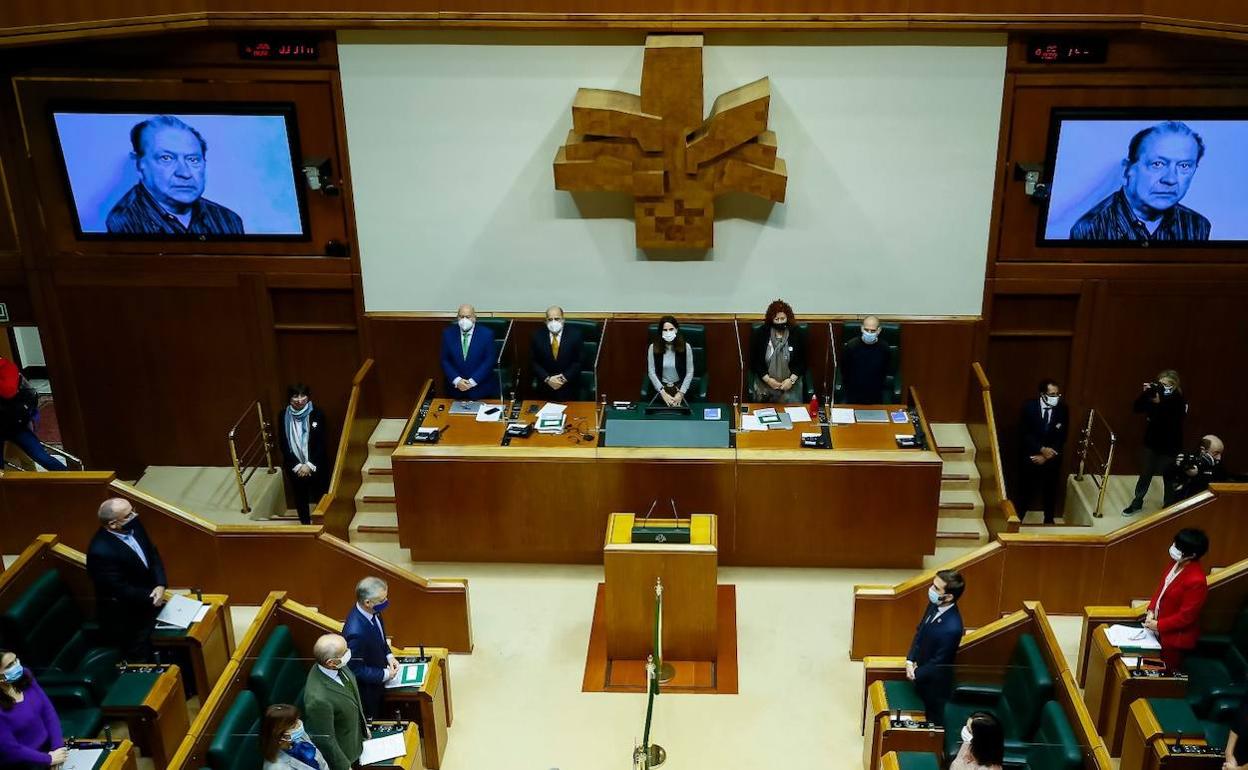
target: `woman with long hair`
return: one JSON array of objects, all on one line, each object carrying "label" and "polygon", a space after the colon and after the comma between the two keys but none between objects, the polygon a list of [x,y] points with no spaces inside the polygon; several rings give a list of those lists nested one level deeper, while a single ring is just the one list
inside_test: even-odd
[{"label": "woman with long hair", "polygon": [[260,749],[264,763],[263,770],[328,770],[327,762],[304,728],[298,708],[289,704],[273,704],[267,708],[261,720],[260,731]]},{"label": "woman with long hair", "polygon": [[674,316],[665,315],[659,320],[656,336],[651,342],[647,350],[648,377],[654,389],[668,406],[676,406],[686,403],[686,395],[695,376],[693,350],[680,331],[680,323]]},{"label": "woman with long hair", "polygon": [[8,770],[43,768],[64,764],[68,757],[59,720],[49,699],[28,670],[24,668],[14,651],[0,650],[0,766]]}]

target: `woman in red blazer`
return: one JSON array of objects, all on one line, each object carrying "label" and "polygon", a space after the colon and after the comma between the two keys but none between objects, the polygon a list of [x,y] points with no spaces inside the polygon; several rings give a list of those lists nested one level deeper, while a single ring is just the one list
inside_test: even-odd
[{"label": "woman in red blazer", "polygon": [[1162,581],[1149,604],[1143,625],[1159,636],[1161,647],[1161,657],[1170,670],[1179,670],[1187,652],[1196,646],[1199,633],[1199,618],[1208,593],[1205,573],[1199,560],[1209,549],[1209,540],[1203,530],[1188,528],[1178,531],[1168,553],[1175,564],[1162,576]]}]

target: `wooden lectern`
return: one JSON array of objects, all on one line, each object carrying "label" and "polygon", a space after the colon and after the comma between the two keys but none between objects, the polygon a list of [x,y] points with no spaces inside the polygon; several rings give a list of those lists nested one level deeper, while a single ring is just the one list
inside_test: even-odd
[{"label": "wooden lectern", "polygon": [[[632,543],[635,515],[631,513],[612,513],[609,518],[604,549],[606,642],[608,660],[645,660],[653,651],[655,592],[656,579],[661,579],[663,587],[662,646],[665,660],[716,662],[718,645],[717,595],[717,518],[711,514],[693,514],[687,524],[691,529],[689,544]],[[673,519],[649,519],[649,525],[676,525]]]}]

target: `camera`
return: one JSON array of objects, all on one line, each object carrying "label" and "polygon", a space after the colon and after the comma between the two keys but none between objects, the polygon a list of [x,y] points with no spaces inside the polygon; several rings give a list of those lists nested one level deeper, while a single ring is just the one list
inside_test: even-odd
[{"label": "camera", "polygon": [[1164,387],[1159,381],[1153,381],[1148,384],[1147,392],[1148,392],[1150,396],[1159,396],[1164,394]]}]

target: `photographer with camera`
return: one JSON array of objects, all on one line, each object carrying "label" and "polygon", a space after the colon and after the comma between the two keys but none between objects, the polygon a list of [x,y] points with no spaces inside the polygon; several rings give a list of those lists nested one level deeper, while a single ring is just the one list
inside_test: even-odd
[{"label": "photographer with camera", "polygon": [[1183,440],[1183,422],[1188,410],[1188,405],[1182,392],[1178,373],[1171,368],[1159,373],[1154,381],[1144,383],[1142,392],[1135,400],[1133,411],[1147,416],[1143,444],[1140,451],[1140,472],[1135,488],[1133,500],[1121,513],[1125,516],[1132,516],[1140,511],[1154,476],[1161,475],[1174,464],[1175,457],[1179,454]]},{"label": "photographer with camera", "polygon": [[1201,440],[1198,449],[1179,453],[1174,462],[1165,473],[1165,493],[1164,506],[1169,506],[1207,489],[1209,484],[1227,481],[1229,477],[1221,463],[1224,447],[1223,442],[1215,435],[1206,435]]}]

